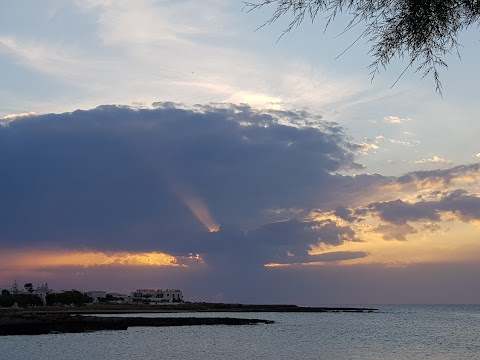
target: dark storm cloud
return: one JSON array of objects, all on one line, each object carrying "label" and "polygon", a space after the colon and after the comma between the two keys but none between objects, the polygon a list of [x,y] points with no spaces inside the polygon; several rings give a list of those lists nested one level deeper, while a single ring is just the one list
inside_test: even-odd
[{"label": "dark storm cloud", "polygon": [[[388,239],[405,239],[422,226],[430,231],[438,230],[439,218],[444,213],[452,213],[461,221],[480,219],[479,196],[464,191],[432,192],[413,203],[398,201],[373,202],[382,186],[434,181],[443,184],[456,184],[455,179],[478,175],[479,165],[467,165],[450,169],[411,173],[398,179],[377,174],[341,175],[340,170],[362,168],[353,159],[357,148],[338,125],[326,122],[305,112],[257,111],[246,106],[212,105],[189,108],[170,103],[158,103],[150,110],[116,106],[102,106],[92,110],[18,118],[0,126],[0,250],[13,247],[80,249],[166,252],[173,255],[200,254],[205,263],[184,258],[178,261],[190,267],[114,266],[49,267],[47,263],[23,274],[25,282],[51,282],[55,288],[77,286],[83,289],[102,288],[126,292],[138,287],[181,287],[190,301],[292,302],[301,304],[420,301],[411,294],[425,293],[424,302],[449,301],[465,287],[470,295],[461,301],[472,301],[478,294],[471,285],[478,273],[477,262],[474,269],[442,271],[442,265],[428,273],[406,268],[391,268],[373,265],[329,266],[338,261],[364,258],[370,254],[362,251],[335,251],[335,247],[349,241],[362,241],[348,223],[359,222],[373,214],[382,221],[372,229]],[[218,232],[208,232],[190,208],[199,205],[198,216],[207,221],[209,211],[215,226],[221,224]],[[324,243],[330,252],[310,256],[312,245]],[[427,286],[438,278],[436,288],[445,292],[437,297]],[[291,265],[274,269],[264,267],[268,262]],[[322,267],[292,265],[322,262]],[[19,277],[12,271],[8,283]],[[306,124],[318,126],[301,128]],[[333,214],[332,219],[322,219]]]},{"label": "dark storm cloud", "polygon": [[312,221],[307,222],[295,220],[267,224],[247,234],[253,244],[256,251],[260,250],[268,256],[264,262],[293,263],[317,261],[308,253],[312,244],[323,243],[329,245],[337,246],[342,244],[346,241],[360,241],[356,236],[355,232],[348,226],[341,226],[332,220]]},{"label": "dark storm cloud", "polygon": [[[221,226],[219,232],[204,234],[200,248],[196,249],[209,264],[216,268],[243,269],[247,267],[252,270],[262,268],[265,263],[278,263],[282,264],[315,262],[316,261],[335,261],[333,260],[323,260],[317,255],[312,255],[308,253],[312,245],[322,243],[334,246],[340,245],[347,241],[361,241],[349,226],[342,226],[331,220],[313,221],[301,221],[294,219],[291,220],[266,224],[258,228],[246,232],[234,226]],[[363,257],[363,253],[343,254],[344,257]],[[339,256],[336,260],[342,260]]]},{"label": "dark storm cloud", "polygon": [[268,242],[275,245],[287,245],[291,243],[293,239],[301,239],[305,245],[316,243],[320,241],[330,245],[340,245],[346,240],[355,240],[355,234],[351,228],[347,226],[340,226],[335,222],[331,220],[313,221],[306,221],[290,220],[288,221],[267,224],[255,230],[252,234],[256,237],[268,239]]},{"label": "dark storm cloud", "polygon": [[[147,250],[164,251],[176,255],[199,252],[211,257],[216,253],[238,252],[257,263],[267,260],[271,261],[285,249],[303,256],[311,245],[321,241],[334,245],[350,240],[356,240],[352,229],[332,223],[315,224],[296,221],[263,225],[260,218],[268,209],[313,208],[329,201],[339,192],[344,193],[352,178],[332,174],[342,169],[361,168],[354,160],[354,146],[337,124],[325,122],[304,112],[284,111],[256,111],[245,105],[211,105],[188,108],[170,103],[157,103],[153,109],[136,109],[120,106],[101,106],[91,110],[20,118],[0,128],[0,192],[0,237],[2,246],[45,245],[93,248],[111,250]],[[194,196],[203,200],[217,222],[224,225],[218,234],[206,233],[204,227],[192,214],[182,196]],[[232,229],[244,229],[251,223],[257,224],[247,235],[239,230],[228,230],[230,223]],[[317,127],[297,127],[307,123],[315,123]],[[217,249],[205,243],[209,241],[218,245]],[[214,237],[232,240],[215,241]],[[189,189],[186,194],[179,194],[183,189]]]}]

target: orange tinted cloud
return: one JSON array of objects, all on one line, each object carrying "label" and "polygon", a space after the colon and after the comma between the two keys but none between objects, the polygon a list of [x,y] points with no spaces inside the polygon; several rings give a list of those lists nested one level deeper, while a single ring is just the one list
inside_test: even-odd
[{"label": "orange tinted cloud", "polygon": [[0,268],[31,269],[52,268],[66,266],[80,266],[84,267],[116,265],[117,266],[181,266],[177,258],[167,254],[158,252],[142,253],[116,252],[118,253],[89,251],[78,251],[56,250],[51,251],[41,250],[7,250],[0,253]]},{"label": "orange tinted cloud", "polygon": [[58,249],[52,250],[18,249],[0,250],[0,282],[8,283],[13,279],[26,278],[24,279],[39,278],[44,280],[57,278],[64,275],[72,276],[72,269],[77,269],[73,272],[78,275],[88,270],[110,273],[122,270],[129,271],[152,271],[162,272],[168,269],[187,269],[192,267],[197,269],[205,264],[202,258],[197,254],[175,257],[168,254],[157,252],[104,252],[88,250],[74,250]]}]

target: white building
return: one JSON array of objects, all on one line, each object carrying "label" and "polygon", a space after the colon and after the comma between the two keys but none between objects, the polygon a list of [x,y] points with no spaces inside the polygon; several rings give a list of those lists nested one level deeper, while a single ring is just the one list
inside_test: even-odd
[{"label": "white building", "polygon": [[46,301],[47,295],[51,293],[53,291],[49,289],[49,288],[47,283],[39,285],[36,289],[33,289],[33,287],[18,290],[18,294],[24,294],[33,295],[39,297],[42,301],[44,306],[46,306]]},{"label": "white building", "polygon": [[38,285],[36,290],[33,290],[32,294],[38,296],[42,301],[45,307],[46,305],[46,296],[53,291],[48,288],[48,284],[46,283],[39,286]]},{"label": "white building", "polygon": [[86,291],[87,296],[91,297],[93,300],[93,302],[97,302],[100,300],[98,299],[106,298],[106,291],[96,290]]},{"label": "white building", "polygon": [[177,289],[138,289],[134,292],[132,292],[132,300],[135,302],[139,302],[152,304],[173,303],[179,303],[183,302],[183,295],[181,290]]},{"label": "white building", "polygon": [[112,298],[107,302],[122,303],[126,303],[130,301],[132,297],[126,294],[118,293],[109,293],[106,295]]}]

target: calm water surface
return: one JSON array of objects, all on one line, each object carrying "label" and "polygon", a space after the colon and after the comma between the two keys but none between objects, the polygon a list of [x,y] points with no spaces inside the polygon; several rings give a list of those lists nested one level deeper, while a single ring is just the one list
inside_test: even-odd
[{"label": "calm water surface", "polygon": [[147,317],[168,316],[242,317],[270,319],[277,322],[272,325],[237,326],[204,326],[149,328],[131,328],[126,331],[106,331],[91,333],[0,337],[0,358],[9,360],[40,359],[58,360],[71,359],[264,359],[425,359],[480,359],[480,306],[375,306],[380,309],[380,313],[330,313],[212,313],[190,314],[134,314]]}]

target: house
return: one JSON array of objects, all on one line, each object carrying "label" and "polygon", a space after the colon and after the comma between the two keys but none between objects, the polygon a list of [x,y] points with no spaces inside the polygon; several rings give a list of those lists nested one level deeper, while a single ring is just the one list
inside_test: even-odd
[{"label": "house", "polygon": [[120,293],[107,293],[107,301],[110,302],[122,304],[120,303],[126,303],[130,302],[131,298],[129,295]]},{"label": "house", "polygon": [[99,299],[106,298],[107,293],[105,292],[107,291],[96,290],[86,291],[87,296],[91,297],[92,298],[94,303],[100,302],[99,301]]},{"label": "house", "polygon": [[46,306],[47,300],[47,295],[53,292],[50,290],[47,283],[39,285],[35,290],[31,284],[26,284],[31,286],[27,287],[27,285],[24,289],[20,289],[16,290],[16,294],[27,295],[33,295],[38,297],[42,300],[43,304],[43,306]]},{"label": "house", "polygon": [[138,289],[134,292],[132,292],[132,302],[139,302],[149,304],[158,304],[175,303],[179,303],[183,302],[183,295],[181,290],[177,289]]},{"label": "house", "polygon": [[53,291],[51,290],[50,290],[47,283],[37,286],[36,290],[31,291],[31,294],[34,295],[39,296],[42,301],[44,306],[46,306],[47,300],[47,295]]}]

